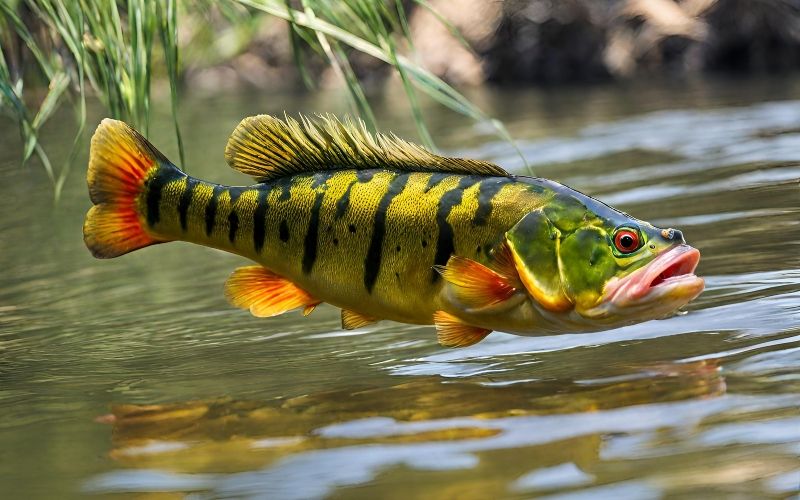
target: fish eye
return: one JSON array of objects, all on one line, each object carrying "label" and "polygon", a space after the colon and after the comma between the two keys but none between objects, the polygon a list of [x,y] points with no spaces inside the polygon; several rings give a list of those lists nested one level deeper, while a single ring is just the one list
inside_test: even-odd
[{"label": "fish eye", "polygon": [[625,254],[631,253],[638,249],[640,245],[640,239],[638,234],[636,231],[629,228],[622,228],[617,230],[614,236],[614,244],[617,250],[622,253]]}]

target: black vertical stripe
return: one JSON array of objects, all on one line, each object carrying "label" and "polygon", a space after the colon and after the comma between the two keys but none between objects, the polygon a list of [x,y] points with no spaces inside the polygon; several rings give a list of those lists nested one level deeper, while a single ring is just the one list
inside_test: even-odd
[{"label": "black vertical stripe", "polygon": [[239,219],[236,211],[232,208],[230,213],[228,217],[229,227],[229,234],[228,238],[231,243],[234,243],[239,226]]},{"label": "black vertical stripe", "polygon": [[214,228],[218,205],[218,197],[224,189],[220,186],[214,184],[211,197],[205,211],[206,234],[210,236]]},{"label": "black vertical stripe", "polygon": [[319,231],[319,224],[320,210],[325,191],[323,190],[316,193],[315,200],[311,210],[310,218],[304,242],[304,252],[302,262],[302,269],[304,273],[308,274],[312,269],[317,257],[317,251]]},{"label": "black vertical stripe", "polygon": [[433,173],[428,180],[428,181],[424,190],[425,193],[429,192],[432,189],[446,178],[454,174],[442,173]]},{"label": "black vertical stripe", "polygon": [[357,182],[355,178],[354,180],[349,183],[345,191],[336,202],[336,219],[341,218],[344,214],[349,204],[351,192],[353,185]]},{"label": "black vertical stripe", "polygon": [[228,215],[229,230],[228,237],[229,241],[233,244],[236,238],[240,223],[238,213],[236,212],[235,205],[237,200],[246,189],[243,187],[231,187],[227,189],[230,199],[229,208],[230,206],[230,212]]},{"label": "black vertical stripe", "polygon": [[153,226],[160,221],[160,203],[164,186],[170,182],[180,179],[184,174],[174,166],[165,162],[160,167],[156,174],[151,177],[147,180],[146,208],[147,212],[147,222],[149,226]]},{"label": "black vertical stripe", "polygon": [[378,170],[371,169],[369,170],[357,170],[356,175],[358,182],[363,183],[367,183],[371,181],[377,171]]},{"label": "black vertical stripe", "polygon": [[293,183],[294,176],[287,175],[274,180],[271,184],[271,189],[279,190],[278,201],[288,201],[291,197],[291,187]]},{"label": "black vertical stripe", "polygon": [[181,228],[186,232],[188,225],[188,212],[193,196],[194,190],[198,183],[198,181],[191,177],[187,176],[186,186],[180,197],[178,208],[179,217]]},{"label": "black vertical stripe", "polygon": [[336,218],[341,218],[349,205],[352,188],[356,182],[363,184],[370,182],[378,170],[355,170],[356,179],[355,179],[349,183],[345,191],[336,203]]},{"label": "black vertical stripe", "polygon": [[147,224],[152,227],[160,221],[160,201],[164,184],[157,174],[148,181],[146,200],[147,214]]},{"label": "black vertical stripe", "polygon": [[314,173],[311,177],[312,177],[311,188],[315,190],[325,185],[336,172],[328,170],[329,171],[322,171]]},{"label": "black vertical stripe", "polygon": [[228,191],[230,199],[230,203],[231,207],[234,205],[243,192],[247,190],[248,188],[240,186],[235,186],[230,188],[229,186]]},{"label": "black vertical stripe", "polygon": [[[438,228],[438,236],[434,261],[434,265],[445,265],[454,251],[454,235],[452,227],[446,220],[454,207],[461,203],[465,189],[480,181],[480,178],[473,176],[464,176],[460,178],[457,186],[443,194],[439,202],[436,215],[436,220]],[[434,269],[431,270],[431,281],[435,282],[440,278],[440,274]]]},{"label": "black vertical stripe", "polygon": [[257,205],[254,213],[253,228],[253,234],[255,253],[260,253],[264,246],[266,233],[266,215],[268,207],[268,203],[267,199],[268,191],[265,187],[259,187],[257,190]]},{"label": "black vertical stripe", "polygon": [[369,248],[366,255],[364,265],[365,269],[364,280],[365,287],[369,293],[371,293],[377,280],[381,266],[383,241],[385,236],[387,211],[393,199],[404,190],[411,174],[409,173],[396,174],[389,182],[387,191],[380,200],[376,212],[374,226]]},{"label": "black vertical stripe", "polygon": [[492,212],[492,201],[495,195],[506,185],[512,181],[507,178],[497,177],[499,178],[486,178],[479,183],[478,192],[478,207],[475,213],[474,222],[477,225],[485,225]]},{"label": "black vertical stripe", "polygon": [[288,242],[290,236],[288,226],[286,220],[284,219],[285,220],[281,220],[279,227],[279,237],[281,241],[285,243]]}]

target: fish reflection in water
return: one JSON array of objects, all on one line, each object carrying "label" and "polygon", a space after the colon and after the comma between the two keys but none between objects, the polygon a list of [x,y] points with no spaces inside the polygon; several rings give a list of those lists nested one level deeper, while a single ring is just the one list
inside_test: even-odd
[{"label": "fish reflection in water", "polygon": [[[531,470],[571,463],[590,474],[602,448],[603,433],[574,431],[560,436],[541,435],[509,445],[498,439],[517,418],[584,414],[641,405],[719,397],[727,388],[715,359],[689,363],[668,363],[639,366],[627,376],[604,380],[566,381],[562,380],[522,382],[509,385],[457,381],[444,385],[439,377],[422,377],[387,388],[332,391],[271,402],[235,400],[226,398],[155,405],[119,404],[98,421],[112,424],[112,457],[126,467],[163,470],[182,473],[231,473],[271,467],[292,456],[316,450],[338,450],[350,454],[377,453],[379,445],[401,450],[410,445],[416,466],[442,468],[481,467],[481,482],[504,488],[510,474],[522,475]],[[476,456],[460,451],[459,444],[480,442],[487,444],[473,449],[503,458],[482,464]],[[435,446],[434,463],[424,452],[416,454],[412,445]]]}]

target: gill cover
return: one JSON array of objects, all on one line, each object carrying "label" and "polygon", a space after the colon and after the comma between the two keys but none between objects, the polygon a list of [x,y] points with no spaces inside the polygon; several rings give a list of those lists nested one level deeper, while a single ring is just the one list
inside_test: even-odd
[{"label": "gill cover", "polygon": [[561,269],[559,252],[561,233],[540,208],[528,214],[506,233],[506,241],[511,251],[515,266],[522,282],[530,295],[545,309],[555,312],[565,312],[573,306],[562,285]]},{"label": "gill cover", "polygon": [[609,243],[610,234],[608,229],[598,219],[598,224],[587,224],[580,227],[563,238],[560,245],[560,259],[564,264],[562,268],[562,275],[565,291],[572,299],[579,314],[584,315],[604,299],[604,289],[607,282],[615,275],[628,272],[615,257]]}]

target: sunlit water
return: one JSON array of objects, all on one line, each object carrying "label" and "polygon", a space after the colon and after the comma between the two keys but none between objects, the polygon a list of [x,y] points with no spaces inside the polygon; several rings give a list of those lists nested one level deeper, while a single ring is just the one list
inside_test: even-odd
[{"label": "sunlit water", "polygon": [[[295,312],[275,319],[255,319],[225,303],[221,285],[242,258],[182,243],[161,245],[106,262],[93,259],[82,244],[81,224],[89,204],[84,177],[85,153],[68,180],[62,201],[53,209],[51,186],[39,165],[18,167],[21,146],[11,122],[0,122],[0,256],[0,494],[5,498],[57,498],[152,493],[194,494],[193,498],[238,497],[297,498],[479,498],[547,496],[554,498],[791,497],[800,481],[800,80],[772,80],[697,85],[484,92],[472,96],[490,113],[506,121],[535,173],[564,182],[658,225],[679,227],[703,255],[698,273],[707,278],[707,290],[682,315],[607,332],[534,338],[495,333],[476,346],[452,351],[437,346],[433,329],[387,322],[352,332],[340,332],[338,311],[323,305],[307,319]],[[182,115],[190,173],[210,180],[239,184],[247,181],[225,166],[222,154],[228,133],[242,116],[263,112],[341,112],[341,96],[302,97],[258,95],[185,100]],[[430,106],[428,113],[433,132],[450,152],[490,159],[521,173],[523,165],[508,144],[497,141],[481,127]],[[45,140],[57,165],[66,157],[74,132],[69,112],[50,123]],[[378,102],[379,119],[406,136],[414,136],[399,95],[392,90]],[[153,121],[153,141],[177,161],[168,116],[159,110]]]}]

